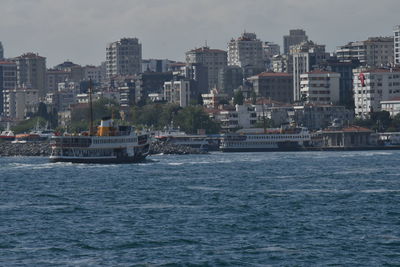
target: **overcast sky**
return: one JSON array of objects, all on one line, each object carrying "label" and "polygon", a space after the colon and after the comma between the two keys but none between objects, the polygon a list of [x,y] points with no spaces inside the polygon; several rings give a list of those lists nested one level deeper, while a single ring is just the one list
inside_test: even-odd
[{"label": "overcast sky", "polygon": [[184,60],[184,53],[188,50],[204,45],[206,41],[211,48],[226,49],[227,43],[232,37],[237,37],[244,31],[255,32],[262,41],[272,41],[282,45],[282,38],[291,28],[303,28],[314,42],[327,45],[327,50],[332,51],[338,46],[350,41],[363,40],[371,36],[392,36],[393,25],[400,24],[400,0],[229,0],[0,0],[0,40],[3,44],[6,57],[14,57],[26,52],[35,52],[47,58],[47,66],[51,67],[68,59],[81,65],[92,64],[96,65],[105,60],[105,48],[107,43],[115,41],[123,37],[137,37],[142,44],[143,58],[166,58],[174,60]]}]

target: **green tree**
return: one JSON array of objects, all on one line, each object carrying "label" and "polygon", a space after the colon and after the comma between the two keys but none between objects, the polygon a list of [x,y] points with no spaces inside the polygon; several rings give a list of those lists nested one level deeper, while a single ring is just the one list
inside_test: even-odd
[{"label": "green tree", "polygon": [[239,90],[235,92],[233,102],[234,105],[243,105],[244,101],[244,96],[242,91],[240,90]]},{"label": "green tree", "polygon": [[178,112],[177,116],[175,121],[177,126],[178,126],[185,132],[193,134],[197,133],[197,129],[205,129],[207,133],[217,133],[220,128],[219,124],[215,122],[209,117],[207,113],[205,113],[202,107],[198,106],[189,106],[184,108]]}]

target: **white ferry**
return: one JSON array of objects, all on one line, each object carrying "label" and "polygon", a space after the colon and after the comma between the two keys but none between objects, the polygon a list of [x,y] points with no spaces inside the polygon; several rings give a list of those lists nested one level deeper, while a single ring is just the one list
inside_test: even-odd
[{"label": "white ferry", "polygon": [[114,127],[112,118],[103,118],[96,135],[74,135],[52,136],[51,143],[52,150],[50,158],[50,162],[96,163],[129,163],[138,162],[144,160],[149,152],[150,141],[148,133],[135,133],[133,127],[129,126],[122,126]]},{"label": "white ferry", "polygon": [[274,151],[294,151],[303,150],[311,141],[311,136],[308,130],[302,127],[296,127],[298,128],[280,129],[264,129],[260,128],[244,129],[240,130],[235,133],[222,135],[219,149],[224,152],[251,152]]}]

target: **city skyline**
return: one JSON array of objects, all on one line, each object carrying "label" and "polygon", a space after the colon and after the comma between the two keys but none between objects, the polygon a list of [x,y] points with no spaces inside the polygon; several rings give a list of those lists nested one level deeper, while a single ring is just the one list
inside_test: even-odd
[{"label": "city skyline", "polygon": [[255,32],[261,41],[272,41],[282,46],[283,36],[288,34],[289,29],[303,28],[310,39],[319,44],[326,44],[328,52],[332,52],[337,47],[351,41],[365,40],[372,36],[393,36],[393,27],[399,23],[396,18],[396,12],[400,6],[400,2],[393,0],[384,0],[379,2],[367,1],[350,1],[338,0],[333,2],[317,0],[298,1],[288,0],[267,2],[259,0],[248,2],[222,0],[215,2],[205,0],[198,3],[179,0],[169,1],[93,1],[80,1],[56,2],[47,0],[29,1],[18,1],[4,0],[0,12],[0,40],[3,44],[5,57],[15,57],[27,52],[35,52],[47,58],[47,66],[51,67],[68,59],[82,65],[91,64],[98,65],[101,61],[105,61],[105,52],[107,44],[123,37],[137,37],[143,45],[143,58],[166,58],[174,60],[184,61],[186,52],[194,48],[203,46],[207,42],[210,47],[225,50],[230,39],[238,37],[244,31]]}]

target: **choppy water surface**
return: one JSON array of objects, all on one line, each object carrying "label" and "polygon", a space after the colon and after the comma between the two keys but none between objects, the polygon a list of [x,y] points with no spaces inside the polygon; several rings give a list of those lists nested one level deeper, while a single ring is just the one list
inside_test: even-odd
[{"label": "choppy water surface", "polygon": [[400,263],[400,151],[380,152],[367,152],[248,153],[172,156],[153,156],[144,164],[112,165],[51,164],[44,158],[0,158],[0,266],[110,266],[153,265],[274,266],[396,266]]}]

